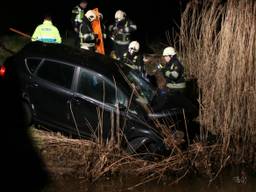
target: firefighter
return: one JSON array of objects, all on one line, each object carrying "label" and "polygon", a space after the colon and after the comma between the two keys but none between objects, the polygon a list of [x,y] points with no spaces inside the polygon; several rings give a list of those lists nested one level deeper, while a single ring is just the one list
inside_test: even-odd
[{"label": "firefighter", "polygon": [[94,11],[92,10],[88,10],[86,13],[82,23],[80,26],[80,48],[88,50],[95,51],[95,46],[98,41],[98,37],[96,33],[95,35],[94,32],[93,33],[91,22],[95,20],[96,19],[96,15]]},{"label": "firefighter", "polygon": [[184,75],[184,68],[183,66],[177,57],[177,56],[176,52],[174,48],[169,46],[164,49],[162,54],[166,63],[164,67],[162,69],[163,74],[166,79],[166,87],[167,87],[172,91],[177,91],[184,92],[186,87],[186,85]]},{"label": "firefighter", "polygon": [[75,6],[72,10],[72,19],[71,21],[75,35],[75,43],[74,41],[75,47],[80,47],[80,43],[79,32],[80,26],[82,23],[85,13],[85,9],[87,8],[88,2],[85,0],[81,0],[79,4]]},{"label": "firefighter", "polygon": [[118,60],[120,60],[125,52],[127,51],[129,43],[131,42],[131,33],[137,30],[137,26],[129,19],[128,18],[125,12],[121,10],[117,10],[115,14],[115,20],[114,24],[109,26],[110,38],[112,42],[113,49],[115,57],[114,58]]},{"label": "firefighter", "polygon": [[135,70],[139,71],[142,75],[145,74],[143,58],[141,54],[139,53],[140,47],[140,45],[138,41],[133,41],[129,44],[128,49],[128,51],[124,53],[122,58],[122,62],[134,70]]},{"label": "firefighter", "polygon": [[31,41],[41,41],[47,43],[61,43],[62,41],[59,31],[52,23],[52,20],[50,15],[48,14],[46,15],[45,15],[43,23],[37,26],[31,38]]}]

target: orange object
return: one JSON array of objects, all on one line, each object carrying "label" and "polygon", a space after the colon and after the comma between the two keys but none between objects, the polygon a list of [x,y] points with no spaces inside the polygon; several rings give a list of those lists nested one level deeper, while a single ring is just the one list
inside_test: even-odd
[{"label": "orange object", "polygon": [[103,54],[105,54],[104,46],[103,37],[102,31],[101,28],[100,16],[98,8],[96,8],[92,10],[94,11],[96,15],[96,19],[92,22],[92,28],[94,33],[98,35],[99,43],[96,44],[96,52]]}]

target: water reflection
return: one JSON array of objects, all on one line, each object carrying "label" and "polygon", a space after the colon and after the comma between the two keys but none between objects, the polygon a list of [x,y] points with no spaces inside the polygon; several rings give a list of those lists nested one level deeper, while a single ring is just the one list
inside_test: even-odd
[{"label": "water reflection", "polygon": [[141,182],[138,178],[132,177],[119,177],[104,179],[100,180],[95,183],[90,183],[83,180],[59,180],[55,182],[49,187],[47,191],[51,192],[55,191],[68,192],[116,192],[124,191],[143,192],[149,191],[152,192],[205,192],[255,192],[256,188],[256,177],[251,175],[247,176],[246,183],[241,183],[234,181],[234,177],[239,177],[240,172],[229,171],[221,175],[209,185],[209,179],[204,178],[200,177],[186,177],[176,184],[173,184],[173,180],[167,180],[159,182],[150,182],[139,186],[135,186]]}]

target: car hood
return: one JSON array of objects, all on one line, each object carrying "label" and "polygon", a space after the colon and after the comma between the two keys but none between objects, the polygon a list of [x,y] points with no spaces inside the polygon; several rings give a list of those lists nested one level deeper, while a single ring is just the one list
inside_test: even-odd
[{"label": "car hood", "polygon": [[185,113],[186,117],[190,117],[188,118],[194,118],[198,116],[198,109],[195,104],[190,101],[184,94],[177,92],[172,93],[163,95],[156,95],[153,99],[151,103],[152,112],[147,115],[151,118],[157,118],[181,115],[183,116]]}]

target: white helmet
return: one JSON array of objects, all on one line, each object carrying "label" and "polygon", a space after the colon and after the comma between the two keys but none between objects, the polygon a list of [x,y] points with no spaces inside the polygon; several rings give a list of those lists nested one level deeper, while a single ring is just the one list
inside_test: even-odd
[{"label": "white helmet", "polygon": [[140,47],[140,45],[138,41],[133,41],[131,42],[130,43],[128,49],[129,52],[131,53],[135,52],[136,53],[139,51]]},{"label": "white helmet", "polygon": [[172,56],[176,55],[176,52],[174,48],[172,47],[166,47],[163,52],[163,56]]},{"label": "white helmet", "polygon": [[94,11],[92,10],[88,10],[85,14],[85,15],[90,22],[91,22],[96,19],[96,15]]},{"label": "white helmet", "polygon": [[116,11],[115,16],[115,20],[117,20],[119,22],[125,19],[126,15],[126,13],[121,10],[117,10],[119,11]]}]

